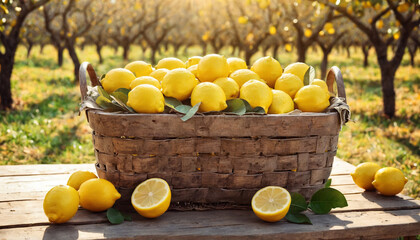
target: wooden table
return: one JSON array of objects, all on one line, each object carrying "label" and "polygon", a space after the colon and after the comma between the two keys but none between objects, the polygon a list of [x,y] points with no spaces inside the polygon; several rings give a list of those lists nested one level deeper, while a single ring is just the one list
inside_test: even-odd
[{"label": "wooden table", "polygon": [[76,170],[87,170],[94,171],[94,164],[66,165],[38,165],[0,166],[0,239],[83,239],[118,238],[163,239],[169,238],[188,239],[207,239],[211,238],[224,239],[256,239],[260,238],[293,239],[387,239],[402,236],[414,236],[420,234],[420,202],[403,195],[392,197],[385,197],[373,192],[365,192],[354,184],[349,174],[353,170],[354,166],[336,158],[332,172],[332,187],[337,189],[344,193],[348,202],[348,207],[336,209],[326,215],[316,215],[306,212],[314,225],[291,224],[284,220],[276,223],[266,223],[258,219],[251,210],[225,210],[180,212],[176,211],[169,211],[159,218],[155,219],[145,219],[133,211],[133,221],[123,223],[119,225],[112,225],[107,222],[105,213],[91,213],[81,208],[67,224],[57,225],[50,224],[43,212],[42,203],[46,192],[55,185],[66,184],[69,175]]}]

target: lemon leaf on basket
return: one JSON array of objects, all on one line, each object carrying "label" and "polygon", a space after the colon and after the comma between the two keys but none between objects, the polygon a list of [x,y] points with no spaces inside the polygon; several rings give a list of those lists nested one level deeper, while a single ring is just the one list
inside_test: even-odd
[{"label": "lemon leaf on basket", "polygon": [[104,87],[98,86],[97,88],[99,95],[111,101],[112,100],[110,96],[103,88]]},{"label": "lemon leaf on basket", "polygon": [[324,186],[325,188],[329,188],[331,186],[332,180],[330,177],[326,182]]},{"label": "lemon leaf on basket", "polygon": [[252,107],[246,100],[242,99],[241,99],[245,105],[246,109],[246,113],[264,114],[266,114],[265,110],[264,109],[264,108],[258,106],[254,108],[252,108]]},{"label": "lemon leaf on basket", "polygon": [[192,107],[188,105],[181,105],[183,104],[179,105],[176,107],[175,108],[176,111],[181,113],[185,114],[189,113],[187,112],[190,111]]},{"label": "lemon leaf on basket", "polygon": [[164,98],[165,100],[165,105],[173,109],[174,109],[178,106],[183,104],[178,100],[176,98],[168,97],[165,96]]},{"label": "lemon leaf on basket", "polygon": [[109,208],[107,211],[107,217],[110,223],[113,224],[122,224],[120,223],[124,222],[125,218],[122,213],[118,210],[114,208]]},{"label": "lemon leaf on basket", "polygon": [[309,66],[309,67],[305,73],[304,78],[304,84],[305,86],[311,84],[312,82],[315,78],[315,68],[311,66]]},{"label": "lemon leaf on basket", "polygon": [[231,99],[226,101],[227,105],[227,108],[222,112],[232,113],[238,115],[243,115],[245,114],[247,109],[246,106],[244,102],[244,100],[237,98],[235,99]]},{"label": "lemon leaf on basket", "polygon": [[190,119],[198,110],[200,105],[201,105],[201,102],[198,103],[191,108],[181,119],[182,121],[186,121]]},{"label": "lemon leaf on basket", "polygon": [[125,104],[127,104],[128,98],[128,93],[131,91],[128,89],[124,88],[120,88],[111,93],[111,96],[113,96],[124,103]]},{"label": "lemon leaf on basket", "polygon": [[101,95],[97,97],[96,101],[95,101],[97,105],[98,105],[106,111],[120,111],[124,109],[120,107],[120,106],[114,103],[113,102],[112,100],[108,99],[105,97]]},{"label": "lemon leaf on basket", "polygon": [[319,214],[325,214],[330,213],[331,209],[339,207],[344,207],[348,206],[348,204],[344,195],[339,191],[333,188],[323,188],[314,193],[310,200],[309,207],[314,213]]}]

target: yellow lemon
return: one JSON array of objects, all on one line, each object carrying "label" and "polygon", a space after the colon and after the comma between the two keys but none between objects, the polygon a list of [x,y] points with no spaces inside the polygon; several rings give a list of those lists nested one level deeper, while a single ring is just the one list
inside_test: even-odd
[{"label": "yellow lemon", "polygon": [[156,87],[152,85],[148,84],[140,84],[132,89],[128,94],[128,98],[127,105],[134,109],[137,113],[159,113],[164,111],[165,102],[164,97],[161,91]]},{"label": "yellow lemon", "polygon": [[289,65],[284,69],[284,73],[290,73],[295,75],[297,76],[301,79],[302,83],[304,79],[304,76],[306,72],[309,68],[310,67],[306,64],[301,62],[297,62]]},{"label": "yellow lemon", "polygon": [[136,77],[144,76],[148,76],[153,70],[151,64],[149,64],[143,61],[135,61],[126,65],[124,68],[131,71]]},{"label": "yellow lemon", "polygon": [[221,55],[215,54],[210,54],[203,57],[198,64],[197,74],[200,81],[201,82],[212,82],[218,78],[223,77],[227,77],[229,74],[229,69],[227,61],[225,57]]},{"label": "yellow lemon", "polygon": [[180,69],[175,69],[166,74],[161,84],[162,86],[162,91],[165,96],[169,97],[173,97],[181,101],[188,99],[190,96],[192,91],[197,84],[196,78],[191,72],[186,69],[178,68]]},{"label": "yellow lemon", "polygon": [[232,73],[229,77],[236,81],[239,87],[240,87],[245,83],[250,80],[258,80],[262,81],[258,74],[248,69],[239,69]]},{"label": "yellow lemon", "polygon": [[60,186],[53,187],[46,195],[43,202],[43,207],[45,215],[47,216],[50,222],[55,223],[62,223],[66,222],[72,218],[76,213],[78,209],[79,205],[79,195],[77,191],[72,187],[63,185],[58,185]]},{"label": "yellow lemon", "polygon": [[198,68],[198,64],[190,66],[187,70],[188,70],[192,73],[193,73],[196,78],[197,78],[198,74],[197,70]]},{"label": "yellow lemon", "polygon": [[229,70],[229,75],[235,71],[241,69],[246,69],[248,68],[245,61],[243,59],[235,57],[231,57],[227,59]]},{"label": "yellow lemon", "polygon": [[271,88],[274,88],[276,81],[282,74],[283,70],[279,62],[275,59],[270,56],[260,58],[252,65],[251,70],[258,74],[262,80],[263,79]]},{"label": "yellow lemon", "polygon": [[131,202],[136,211],[141,215],[148,218],[155,218],[160,216],[168,210],[171,200],[171,192],[170,188],[168,184],[165,180],[157,178],[152,178],[143,182],[136,187],[132,194],[131,198]]},{"label": "yellow lemon", "polygon": [[320,79],[314,79],[311,83],[311,85],[317,85],[321,87],[323,89],[329,94],[328,86],[327,86],[326,82]]},{"label": "yellow lemon", "polygon": [[304,112],[321,112],[325,110],[329,105],[329,95],[320,87],[316,85],[308,85],[303,87],[297,92],[295,96],[294,101],[297,105],[298,109],[299,109]]},{"label": "yellow lemon", "polygon": [[300,89],[304,86],[303,83],[296,75],[288,73],[284,73],[283,75],[276,80],[275,87],[276,90],[281,90],[287,93],[292,98],[294,98],[296,93]]},{"label": "yellow lemon", "polygon": [[288,94],[283,91],[279,90],[272,90],[273,95],[273,99],[272,103],[269,108],[268,111],[269,114],[281,114],[290,112],[294,110],[294,103],[292,99]]},{"label": "yellow lemon", "polygon": [[118,200],[121,196],[112,183],[104,179],[98,179],[92,179],[88,180],[81,185],[79,189],[80,205],[85,209],[95,212],[99,212],[104,211],[113,206],[116,200]]},{"label": "yellow lemon", "polygon": [[250,80],[245,83],[240,89],[240,98],[245,100],[250,104],[252,108],[259,107],[257,106],[262,107],[265,111],[267,114],[269,106],[272,104],[273,96],[273,94],[271,90],[267,84],[263,82],[256,80]]},{"label": "yellow lemon", "polygon": [[169,58],[164,58],[160,60],[156,66],[156,69],[167,68],[165,69],[172,70],[178,68],[186,68],[186,66],[184,62],[177,58],[171,57],[167,57]]},{"label": "yellow lemon", "polygon": [[199,110],[200,112],[219,111],[223,110],[227,107],[225,94],[222,88],[214,83],[209,82],[205,82],[197,85],[192,92],[191,97],[191,105],[193,106],[200,102]]},{"label": "yellow lemon", "polygon": [[149,76],[153,77],[159,81],[160,82],[162,81],[164,77],[169,71],[168,69],[162,68],[161,69],[157,69],[152,72]]},{"label": "yellow lemon", "polygon": [[366,162],[358,165],[354,171],[350,174],[352,177],[356,185],[366,190],[373,190],[375,189],[372,183],[374,179],[374,177],[377,171],[381,168],[378,164],[371,162]]},{"label": "yellow lemon", "polygon": [[217,79],[213,82],[222,88],[225,94],[227,100],[237,98],[239,95],[239,85],[231,78],[227,77],[223,77]]},{"label": "yellow lemon", "polygon": [[97,178],[97,177],[94,173],[87,171],[77,171],[72,174],[71,175],[68,180],[67,185],[72,187],[76,190],[78,190],[81,184],[86,181],[93,178]]},{"label": "yellow lemon", "polygon": [[185,64],[186,64],[186,68],[188,68],[194,65],[197,65],[202,58],[201,56],[192,56],[194,57],[190,57]]},{"label": "yellow lemon", "polygon": [[396,168],[392,167],[386,167],[377,171],[375,175],[374,180],[372,184],[382,195],[391,196],[395,195],[401,192],[403,189],[408,180],[407,179],[402,172],[402,171]]},{"label": "yellow lemon", "polygon": [[115,68],[117,69],[113,69],[106,73],[105,77],[101,80],[101,83],[103,87],[106,92],[111,93],[120,88],[125,88],[129,89],[130,87],[131,82],[135,79],[135,75],[130,71],[126,69],[122,68]]},{"label": "yellow lemon", "polygon": [[137,86],[143,84],[149,84],[154,86],[159,89],[161,89],[161,85],[158,80],[153,77],[149,76],[141,76],[143,77],[139,77],[133,80],[130,85],[130,89],[132,89]]},{"label": "yellow lemon", "polygon": [[251,203],[252,208],[254,213],[261,219],[268,222],[276,222],[280,220],[285,217],[290,207],[291,201],[291,197],[289,193],[286,189],[276,186],[269,186],[259,190],[253,197]]}]

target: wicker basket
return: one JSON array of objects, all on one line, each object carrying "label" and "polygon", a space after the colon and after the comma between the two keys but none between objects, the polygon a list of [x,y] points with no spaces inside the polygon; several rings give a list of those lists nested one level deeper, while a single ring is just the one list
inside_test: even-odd
[{"label": "wicker basket", "polygon": [[[184,123],[177,114],[126,114],[105,112],[98,110],[87,110],[86,115],[91,128],[97,162],[96,167],[99,177],[109,180],[121,191],[128,193],[141,182],[149,178],[156,177],[165,179],[172,188],[172,202],[191,203],[206,205],[228,204],[234,206],[249,204],[253,195],[258,189],[270,185],[282,186],[293,192],[298,192],[307,197],[323,186],[330,174],[337,147],[340,126],[338,113],[304,113],[296,115],[247,115],[243,116],[227,115],[196,115]],[[82,99],[86,98],[86,70],[94,86],[100,84],[90,63],[85,63],[81,65],[80,78]],[[340,70],[334,66],[328,73],[327,81],[329,88],[333,90],[333,82],[336,81],[340,98],[346,96]]]}]

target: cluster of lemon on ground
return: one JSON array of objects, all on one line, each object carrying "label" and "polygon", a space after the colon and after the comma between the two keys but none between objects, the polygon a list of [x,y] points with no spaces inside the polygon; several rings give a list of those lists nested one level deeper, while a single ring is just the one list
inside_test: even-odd
[{"label": "cluster of lemon on ground", "polygon": [[185,63],[179,59],[171,57],[161,59],[155,67],[143,61],[135,61],[128,64],[123,68],[118,68],[110,70],[101,81],[104,90],[110,93],[120,88],[130,89],[127,105],[139,113],[159,113],[164,111],[165,102],[164,97],[173,97],[182,102],[190,98],[192,107],[201,102],[198,112],[222,111],[227,108],[226,100],[238,98],[246,100],[253,108],[262,107],[268,114],[279,114],[291,112],[296,108],[305,112],[323,112],[329,105],[329,99],[330,95],[325,81],[318,79],[313,80],[310,85],[304,86],[304,75],[309,68],[307,64],[299,62],[288,65],[284,70],[277,60],[269,56],[258,58],[249,70],[243,59],[232,57],[227,59],[222,55],[210,54],[203,57],[197,56],[189,58]]},{"label": "cluster of lemon on ground", "polygon": [[[76,171],[70,177],[66,185],[61,185],[53,187],[46,195],[44,199],[43,206],[44,212],[51,223],[64,223],[70,220],[77,212],[80,206],[85,209],[94,212],[102,212],[112,207],[121,196],[112,183],[104,179],[97,178],[94,173],[87,171]],[[134,209],[142,216],[148,218],[155,218],[160,216],[168,210],[171,200],[171,191],[169,185],[165,180],[158,178],[150,178],[141,183],[136,187],[131,196],[131,202]],[[261,219],[268,222],[275,222],[285,217],[289,209],[291,202],[291,197],[289,193],[286,189],[275,186],[269,186],[259,190],[252,199],[251,205],[254,212]]]}]

